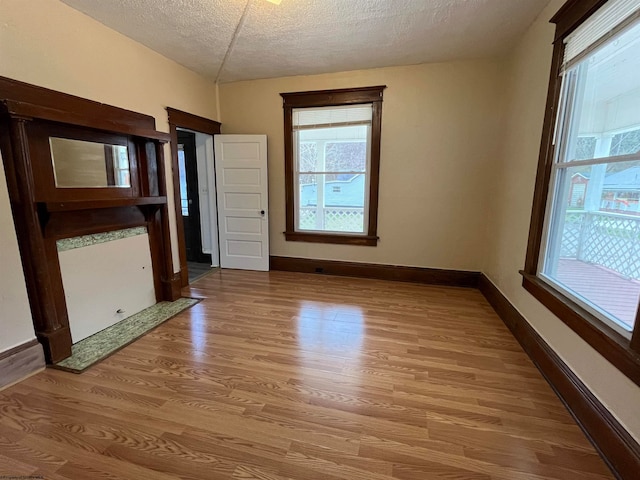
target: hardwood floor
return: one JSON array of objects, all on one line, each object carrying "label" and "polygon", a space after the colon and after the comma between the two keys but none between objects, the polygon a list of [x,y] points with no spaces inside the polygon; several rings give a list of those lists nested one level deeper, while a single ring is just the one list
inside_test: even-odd
[{"label": "hardwood floor", "polygon": [[284,272],[261,273],[224,270],[207,275],[184,292],[206,299],[79,376],[50,369],[0,393],[0,475],[38,475],[48,479],[162,479],[326,480],[441,479],[454,480],[523,479],[598,480],[612,478],[607,467],[478,290]]}]

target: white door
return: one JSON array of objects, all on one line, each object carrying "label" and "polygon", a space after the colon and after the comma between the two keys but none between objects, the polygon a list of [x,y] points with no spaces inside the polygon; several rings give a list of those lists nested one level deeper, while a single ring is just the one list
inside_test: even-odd
[{"label": "white door", "polygon": [[218,219],[220,255],[220,264],[223,268],[269,271],[268,193],[267,186],[267,150],[266,135],[216,135],[214,138],[215,156],[216,186],[218,202]]}]

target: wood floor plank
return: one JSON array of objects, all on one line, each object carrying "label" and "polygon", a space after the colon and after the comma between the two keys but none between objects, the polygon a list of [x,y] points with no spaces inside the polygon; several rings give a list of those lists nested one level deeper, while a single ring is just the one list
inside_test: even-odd
[{"label": "wood floor plank", "polygon": [[502,322],[477,290],[308,274],[222,270],[208,274],[182,293],[204,300],[80,375],[50,369],[0,392],[0,475],[39,475],[52,480],[92,479],[359,480],[424,479],[451,480],[607,480],[613,478],[606,466]]}]

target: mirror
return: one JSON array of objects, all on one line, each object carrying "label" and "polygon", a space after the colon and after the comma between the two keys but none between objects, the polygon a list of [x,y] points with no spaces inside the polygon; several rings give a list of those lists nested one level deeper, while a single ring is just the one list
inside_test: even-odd
[{"label": "mirror", "polygon": [[85,188],[116,187],[127,188],[131,187],[130,171],[127,145],[116,145],[84,141],[64,138],[49,137],[50,147],[56,188]]}]

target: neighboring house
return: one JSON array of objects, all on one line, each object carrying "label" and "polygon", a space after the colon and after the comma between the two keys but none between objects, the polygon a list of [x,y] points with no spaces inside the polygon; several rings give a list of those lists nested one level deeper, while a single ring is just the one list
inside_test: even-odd
[{"label": "neighboring house", "polygon": [[[325,183],[325,206],[330,207],[364,207],[363,203],[365,184],[365,176],[361,174],[353,177],[349,180],[343,181],[339,180],[329,181]],[[306,184],[301,186],[300,201],[300,206],[317,206],[318,198],[318,184]]]},{"label": "neighboring house", "polygon": [[[634,166],[621,171],[608,174],[605,178],[603,186],[600,209],[606,211],[620,212],[636,214],[640,214],[640,166]],[[569,207],[582,208],[585,202],[586,194],[590,176],[589,173],[577,173],[572,176],[569,197]]]}]

